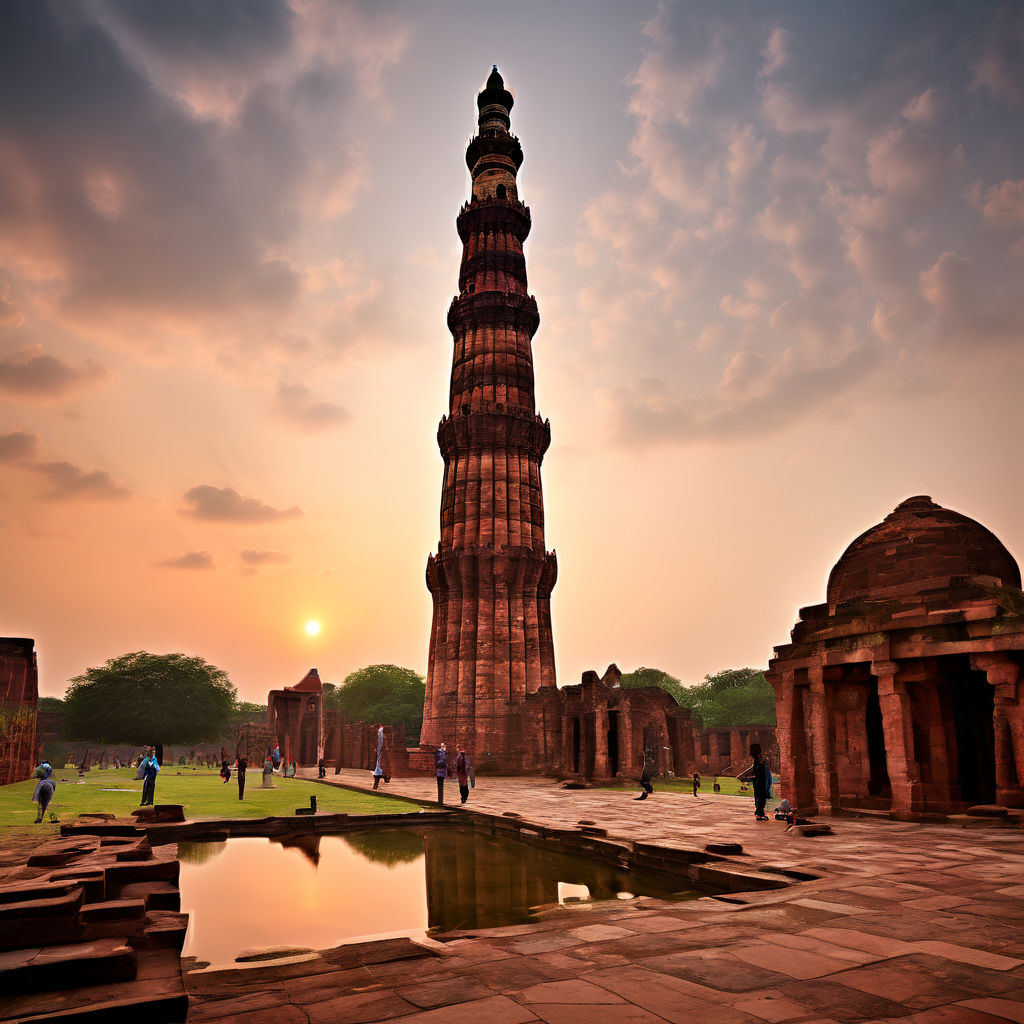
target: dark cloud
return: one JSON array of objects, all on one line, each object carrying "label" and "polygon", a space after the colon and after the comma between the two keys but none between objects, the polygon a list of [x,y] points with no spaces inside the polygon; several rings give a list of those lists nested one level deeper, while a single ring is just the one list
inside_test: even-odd
[{"label": "dark cloud", "polygon": [[104,369],[91,360],[87,360],[81,367],[75,368],[56,357],[44,354],[40,346],[30,346],[0,359],[0,391],[22,398],[33,399],[57,399],[98,382],[106,375]]},{"label": "dark cloud", "polygon": [[[647,446],[666,443],[717,442],[763,436],[788,426],[813,411],[834,402],[857,385],[878,366],[880,351],[872,347],[852,351],[834,363],[820,366],[807,366],[793,360],[768,369],[760,358],[733,360],[742,364],[744,398],[728,402],[723,396],[701,403],[677,395],[660,380],[641,380],[629,389],[619,389],[612,393],[612,413],[618,441],[629,446]],[[736,390],[736,381],[729,380],[725,392]]]},{"label": "dark cloud", "polygon": [[240,556],[243,562],[250,566],[259,566],[269,564],[283,564],[291,561],[291,554],[267,550],[246,549],[241,552]]},{"label": "dark cloud", "polygon": [[212,569],[214,565],[212,556],[207,550],[197,552],[189,552],[183,555],[166,559],[155,563],[161,567],[180,569]]},{"label": "dark cloud", "polygon": [[340,425],[351,420],[351,413],[340,405],[317,399],[307,385],[300,383],[288,384],[280,381],[277,390],[277,408],[282,417],[300,430],[313,432]]},{"label": "dark cloud", "polygon": [[122,500],[130,497],[131,491],[117,483],[110,473],[104,470],[85,471],[68,461],[53,461],[32,464],[30,468],[45,478],[50,488],[43,495],[46,499],[58,501],[79,499],[98,500]]},{"label": "dark cloud", "polygon": [[30,462],[34,460],[40,447],[40,440],[37,435],[21,430],[0,434],[0,463],[13,463]]},{"label": "dark cloud", "polygon": [[196,518],[213,521],[243,523],[265,523],[298,517],[304,513],[297,507],[281,510],[266,505],[254,498],[243,496],[232,488],[219,488],[209,485],[200,485],[192,488],[184,494],[184,500],[192,506],[183,512]]}]

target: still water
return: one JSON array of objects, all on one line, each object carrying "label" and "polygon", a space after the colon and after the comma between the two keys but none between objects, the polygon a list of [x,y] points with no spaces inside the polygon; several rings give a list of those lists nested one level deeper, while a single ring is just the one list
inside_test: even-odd
[{"label": "still water", "polygon": [[623,870],[601,863],[463,829],[393,829],[291,839],[237,838],[218,843],[179,843],[181,908],[191,916],[184,954],[217,964],[229,963],[244,950],[275,945],[324,948],[355,940],[499,926],[529,921],[531,907],[576,898],[606,899],[645,895],[686,899],[706,894],[678,891],[678,884],[641,872]]}]

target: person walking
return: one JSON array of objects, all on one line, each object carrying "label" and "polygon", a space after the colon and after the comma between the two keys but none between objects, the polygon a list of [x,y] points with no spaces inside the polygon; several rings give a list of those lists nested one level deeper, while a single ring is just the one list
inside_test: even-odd
[{"label": "person walking", "polygon": [[653,792],[653,787],[650,776],[648,759],[647,755],[646,748],[642,747],[640,753],[642,769],[640,778],[641,794],[633,799],[639,801],[646,800]]},{"label": "person walking", "polygon": [[451,775],[451,770],[447,758],[446,745],[443,741],[435,753],[435,773],[437,784],[437,801],[439,806],[443,806],[444,800],[444,780]]},{"label": "person walking", "polygon": [[326,775],[326,767],[325,762],[322,756],[318,761],[318,778],[323,779]]},{"label": "person walking", "polygon": [[693,792],[693,796],[697,797],[701,782],[700,773],[694,772],[692,780]]},{"label": "person walking", "polygon": [[245,780],[247,768],[247,759],[244,757],[239,757],[237,763],[237,777],[239,800],[243,800],[245,785]]},{"label": "person walking", "polygon": [[34,777],[38,780],[33,793],[32,800],[38,804],[37,818],[34,823],[41,823],[55,791],[56,782],[54,781],[52,767],[48,760],[44,759],[34,771]]},{"label": "person walking", "polygon": [[461,800],[461,804],[466,805],[469,795],[472,767],[470,760],[463,747],[460,746],[458,755],[455,764],[455,770],[459,786]]},{"label": "person walking", "polygon": [[231,773],[230,767],[226,759],[222,759],[220,773],[224,784],[226,784],[230,781]]},{"label": "person walking", "polygon": [[144,767],[142,799],[140,806],[152,806],[154,802],[156,776],[160,770],[160,765],[154,750],[151,746],[147,752],[147,756],[143,763]]}]

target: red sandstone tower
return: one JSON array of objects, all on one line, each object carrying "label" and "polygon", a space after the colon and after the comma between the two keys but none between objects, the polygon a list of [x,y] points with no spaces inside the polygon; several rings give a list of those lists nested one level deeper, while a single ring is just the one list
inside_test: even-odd
[{"label": "red sandstone tower", "polygon": [[478,766],[528,767],[538,759],[538,751],[525,750],[520,722],[525,695],[556,684],[549,597],[557,576],[555,553],[545,551],[540,465],[550,442],[550,425],[536,414],[531,342],[540,321],[535,299],[528,294],[523,244],[531,227],[530,210],[519,201],[516,176],[524,157],[519,141],[509,130],[513,100],[495,66],[477,100],[479,131],[468,145],[466,160],[472,176],[472,198],[458,214],[457,227],[463,246],[458,293],[447,314],[454,347],[448,415],[441,420],[437,437],[445,468],[441,506],[441,535],[437,554],[429,556],[425,578],[434,603],[421,743],[458,742],[474,755]]}]

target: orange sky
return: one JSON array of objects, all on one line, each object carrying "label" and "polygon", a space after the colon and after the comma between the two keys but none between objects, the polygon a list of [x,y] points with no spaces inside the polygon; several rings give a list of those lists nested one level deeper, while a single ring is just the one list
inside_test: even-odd
[{"label": "orange sky", "polygon": [[444,313],[456,286],[460,250],[453,220],[469,189],[462,152],[474,125],[474,97],[495,61],[517,99],[511,120],[526,152],[520,193],[534,215],[526,262],[542,320],[534,344],[538,410],[552,421],[552,444],[543,466],[548,542],[560,559],[552,606],[559,681],[570,683],[588,668],[659,666],[691,683],[722,667],[765,664],[774,644],[785,642],[799,606],[822,600],[828,571],[850,539],[919,492],[985,523],[1019,560],[1024,553],[1021,476],[1024,222],[1023,15],[1019,5],[892,5],[524,3],[511,25],[502,4],[284,2],[182,6],[98,0],[79,4],[10,2],[0,11],[0,525],[4,531],[0,633],[36,639],[42,693],[60,695],[73,674],[132,649],[197,653],[228,671],[243,698],[257,700],[316,665],[328,681],[375,661],[425,669],[431,606],[422,573],[437,540],[442,465],[433,434],[446,407],[451,351]]}]

